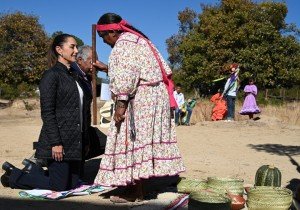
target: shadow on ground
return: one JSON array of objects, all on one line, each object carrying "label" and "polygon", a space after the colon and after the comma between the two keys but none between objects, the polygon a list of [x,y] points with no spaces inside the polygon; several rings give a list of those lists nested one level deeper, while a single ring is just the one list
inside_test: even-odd
[{"label": "shadow on ground", "polygon": [[265,152],[274,154],[279,155],[288,155],[292,156],[296,155],[300,155],[300,146],[289,145],[275,144],[262,144],[256,145],[250,144],[247,146],[258,151],[263,151]]},{"label": "shadow on ground", "polygon": [[287,145],[277,144],[261,144],[257,145],[249,144],[248,147],[249,147],[256,150],[260,152],[265,152],[277,155],[283,156],[287,156],[289,159],[292,165],[296,166],[296,170],[300,173],[300,166],[298,162],[293,158],[293,156],[300,155],[300,146]]},{"label": "shadow on ground", "polygon": [[[72,210],[83,210],[81,209],[96,210],[102,209],[109,210],[118,210],[131,209],[135,204],[115,204],[111,203],[107,204],[95,203],[78,201],[68,201],[67,199],[58,201],[38,200],[25,199],[5,198],[1,198],[0,196],[0,209],[3,210],[20,210],[18,209],[27,210],[42,210],[40,209],[47,210],[67,210],[65,209]],[[158,210],[164,208],[158,204],[152,204],[149,208],[149,209]]]},{"label": "shadow on ground", "polygon": [[[0,209],[7,210],[16,210],[20,209],[25,210],[41,210],[39,209],[48,210],[83,210],[81,209],[96,210],[103,209],[108,210],[131,209],[142,204],[138,203],[114,204],[108,200],[111,195],[117,195],[122,192],[125,188],[115,188],[117,189],[99,195],[99,200],[93,198],[93,200],[86,201],[84,197],[80,197],[78,200],[74,201],[74,196],[60,200],[40,200],[34,199],[14,198],[0,197]],[[167,176],[169,177],[152,178],[148,180],[145,180],[145,188],[148,195],[144,200],[156,199],[158,193],[167,192],[173,192],[177,190],[176,185],[178,180],[178,176]],[[100,161],[100,159],[94,159],[88,161],[85,167],[89,171],[86,179],[93,180],[97,173]],[[159,203],[147,203],[147,209],[156,210],[160,210],[165,208],[166,206]],[[173,190],[168,190],[171,188]]]}]

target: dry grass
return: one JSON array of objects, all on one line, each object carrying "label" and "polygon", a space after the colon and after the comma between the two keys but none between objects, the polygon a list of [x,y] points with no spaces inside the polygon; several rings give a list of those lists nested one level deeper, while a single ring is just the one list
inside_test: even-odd
[{"label": "dry grass", "polygon": [[295,125],[300,125],[300,102],[291,102],[283,105],[278,106],[274,106],[268,105],[264,107],[262,107],[262,114],[268,116],[272,116],[277,118],[283,122],[288,124]]},{"label": "dry grass", "polygon": [[[260,116],[268,116],[273,118],[277,118],[278,120],[287,124],[300,126],[300,102],[290,102],[283,105],[275,105],[259,106],[262,112]],[[191,123],[194,124],[200,122],[207,121],[211,121],[211,115],[214,104],[207,99],[200,99],[197,103],[194,109],[193,108],[193,113],[191,119]],[[25,100],[15,100],[12,105],[12,108],[22,109],[26,110],[26,103],[31,106],[35,109],[39,109],[39,99],[27,99]],[[238,113],[241,108],[242,104],[241,102],[237,102],[236,105],[235,118],[237,121],[249,119],[247,116],[243,116]],[[99,106],[98,109],[103,105],[104,101],[98,101],[97,105]]]},{"label": "dry grass", "polygon": [[196,105],[193,111],[191,119],[191,123],[196,123],[204,121],[211,121],[211,116],[212,110],[214,106],[215,105],[208,100],[199,100]]},{"label": "dry grass", "polygon": [[[292,103],[287,103],[283,105],[274,105],[260,106],[261,112],[262,110],[261,116],[265,116],[274,117],[278,119],[278,120],[288,124],[295,125],[299,125],[300,127],[300,102],[290,102]],[[211,121],[211,115],[214,104],[209,101],[210,100],[202,99],[204,100],[199,100],[193,111],[192,117],[191,119],[191,123],[196,123],[204,121]],[[236,110],[235,119],[239,121],[239,120],[243,120],[247,119],[247,116],[243,116],[239,114],[238,113],[241,108],[242,105],[239,101],[236,105]]]}]

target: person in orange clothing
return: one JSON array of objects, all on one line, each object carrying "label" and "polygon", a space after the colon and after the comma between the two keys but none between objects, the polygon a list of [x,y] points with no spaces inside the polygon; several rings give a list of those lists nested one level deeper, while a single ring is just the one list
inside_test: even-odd
[{"label": "person in orange clothing", "polygon": [[217,93],[211,97],[210,101],[214,103],[215,105],[212,111],[212,115],[211,117],[212,121],[215,121],[222,120],[227,113],[227,109],[226,102],[223,98],[221,93],[217,92],[219,93]]}]

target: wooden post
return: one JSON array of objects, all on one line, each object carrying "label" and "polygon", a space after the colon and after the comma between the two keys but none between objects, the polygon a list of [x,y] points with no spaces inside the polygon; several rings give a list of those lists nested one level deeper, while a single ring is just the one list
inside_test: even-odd
[{"label": "wooden post", "polygon": [[265,89],[265,100],[268,100],[268,89]]},{"label": "wooden post", "polygon": [[[92,74],[92,89],[93,101],[92,99],[93,104],[92,108],[93,112],[93,125],[97,125],[97,105],[96,88],[96,80],[97,74],[96,69],[93,65]],[[92,26],[92,62],[95,63],[96,61],[96,26],[94,23]]]}]

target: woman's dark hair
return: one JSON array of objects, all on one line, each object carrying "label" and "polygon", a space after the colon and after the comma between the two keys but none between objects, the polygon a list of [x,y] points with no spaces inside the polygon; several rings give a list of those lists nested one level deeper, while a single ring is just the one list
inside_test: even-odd
[{"label": "woman's dark hair", "polygon": [[[120,23],[122,19],[122,17],[114,13],[107,13],[103,15],[99,18],[99,19],[97,23],[98,25],[111,24],[116,23]],[[144,38],[149,39],[146,35],[134,27],[130,25],[127,25],[125,26],[135,31],[143,36]],[[118,31],[121,32],[123,31]]]},{"label": "woman's dark hair", "polygon": [[48,66],[50,69],[53,65],[54,66],[58,59],[59,54],[58,53],[56,50],[57,45],[58,46],[61,46],[66,42],[67,38],[72,37],[73,37],[72,35],[68,34],[62,34],[58,35],[54,38],[52,43],[48,52]]}]

